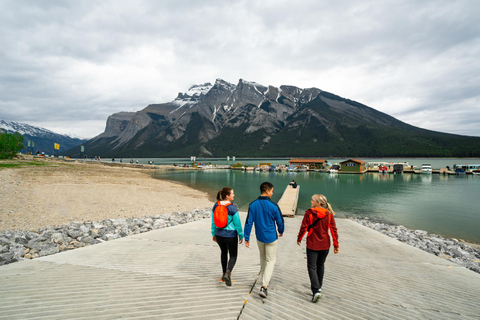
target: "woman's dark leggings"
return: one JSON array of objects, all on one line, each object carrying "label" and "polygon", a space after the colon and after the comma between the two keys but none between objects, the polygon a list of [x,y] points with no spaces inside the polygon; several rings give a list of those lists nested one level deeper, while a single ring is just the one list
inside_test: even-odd
[{"label": "woman's dark leggings", "polygon": [[323,283],[324,271],[324,264],[328,254],[330,250],[322,250],[318,251],[309,249],[307,247],[307,264],[308,272],[310,279],[312,292],[315,294],[317,292],[321,289]]},{"label": "woman's dark leggings", "polygon": [[[221,250],[221,261],[223,272],[224,274],[228,268],[228,270],[232,271],[237,259],[238,245],[238,237],[229,238],[218,236],[216,236],[216,241],[219,246]],[[228,253],[230,254],[230,259],[228,259]],[[227,259],[229,264],[227,266]]]}]

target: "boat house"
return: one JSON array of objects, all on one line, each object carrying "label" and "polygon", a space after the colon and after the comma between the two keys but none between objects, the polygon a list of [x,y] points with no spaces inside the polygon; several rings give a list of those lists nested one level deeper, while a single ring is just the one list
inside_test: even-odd
[{"label": "boat house", "polygon": [[340,173],[365,173],[366,171],[366,162],[361,160],[355,159],[350,159],[339,163],[341,167]]},{"label": "boat house", "polygon": [[308,168],[312,170],[317,169],[326,169],[327,160],[325,159],[292,159],[289,161],[290,165],[300,166],[304,165],[308,167]]}]

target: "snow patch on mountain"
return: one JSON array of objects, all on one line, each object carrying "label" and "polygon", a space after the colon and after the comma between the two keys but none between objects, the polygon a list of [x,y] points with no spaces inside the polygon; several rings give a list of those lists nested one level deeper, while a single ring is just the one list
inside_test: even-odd
[{"label": "snow patch on mountain", "polygon": [[24,123],[13,122],[9,122],[4,120],[0,120],[0,128],[4,129],[5,130],[9,133],[19,132],[20,134],[24,135],[26,134],[31,136],[42,137],[48,135],[57,134],[47,129],[41,128],[40,128]]}]

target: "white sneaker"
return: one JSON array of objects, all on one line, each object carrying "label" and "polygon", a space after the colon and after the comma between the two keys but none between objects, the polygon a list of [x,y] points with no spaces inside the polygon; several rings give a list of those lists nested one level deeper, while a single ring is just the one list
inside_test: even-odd
[{"label": "white sneaker", "polygon": [[322,294],[319,292],[318,292],[314,294],[313,293],[312,302],[315,303],[322,297]]}]

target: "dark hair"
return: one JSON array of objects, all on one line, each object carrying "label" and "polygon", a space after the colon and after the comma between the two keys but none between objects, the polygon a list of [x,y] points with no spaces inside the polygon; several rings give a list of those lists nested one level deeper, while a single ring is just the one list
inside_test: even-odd
[{"label": "dark hair", "polygon": [[224,187],[222,190],[218,191],[217,196],[217,200],[220,201],[225,200],[227,196],[231,194],[231,192],[233,189],[229,187]]},{"label": "dark hair", "polygon": [[272,190],[274,186],[269,182],[265,182],[260,185],[260,190],[261,194],[265,193],[267,191]]}]

